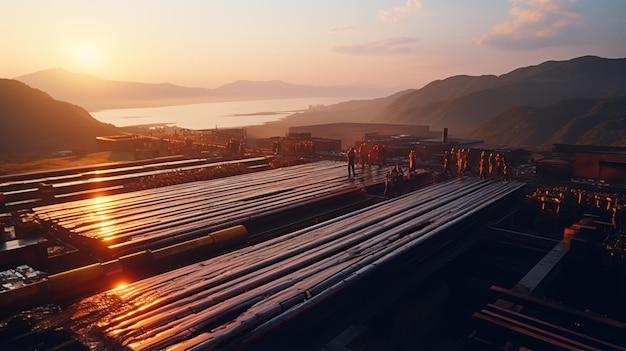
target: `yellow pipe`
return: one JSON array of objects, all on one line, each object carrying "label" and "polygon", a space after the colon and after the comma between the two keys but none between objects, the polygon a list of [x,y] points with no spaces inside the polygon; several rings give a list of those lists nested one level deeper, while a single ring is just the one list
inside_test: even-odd
[{"label": "yellow pipe", "polygon": [[236,246],[234,245],[245,243],[247,240],[247,230],[244,225],[240,225],[218,231],[208,235],[213,237],[218,246],[219,249]]},{"label": "yellow pipe", "polygon": [[206,236],[173,245],[152,251],[152,256],[154,261],[157,261],[195,249],[202,248],[221,250],[245,243],[247,240],[247,229],[242,225],[238,225],[233,227],[228,228],[211,233]]},{"label": "yellow pipe", "polygon": [[48,276],[48,285],[49,291],[53,297],[60,298],[65,298],[92,289],[94,283],[99,282],[104,277],[105,273],[103,266],[99,263],[97,263],[52,275]]},{"label": "yellow pipe", "polygon": [[247,230],[242,224],[214,232],[205,236],[152,251],[146,250],[124,256],[114,260],[103,263],[97,263],[55,274],[49,276],[47,280],[38,282],[0,293],[0,307],[27,301],[36,301],[38,297],[43,298],[47,294],[56,299],[63,299],[76,296],[92,290],[94,286],[104,283],[108,279],[121,273],[134,271],[137,265],[151,264],[198,248],[217,251],[234,247],[247,241]]}]

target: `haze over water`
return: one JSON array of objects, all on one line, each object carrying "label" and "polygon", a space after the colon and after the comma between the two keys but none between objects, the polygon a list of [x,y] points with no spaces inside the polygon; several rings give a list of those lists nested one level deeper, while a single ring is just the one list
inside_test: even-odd
[{"label": "haze over water", "polygon": [[345,101],[354,100],[351,98],[325,97],[321,98],[283,99],[218,102],[143,108],[134,108],[106,110],[89,113],[100,122],[109,123],[119,127],[150,124],[164,124],[175,125],[181,128],[197,129],[233,128],[258,125],[279,120],[287,116],[307,109],[311,106],[320,105],[329,105]]},{"label": "haze over water", "polygon": [[117,109],[106,110],[90,113],[93,117],[102,122],[112,124],[119,127],[152,124],[164,124],[175,125],[182,128],[199,130],[200,129],[231,128],[258,125],[277,120],[319,104],[326,105],[352,100],[351,98],[325,97],[327,98],[318,98],[280,99],[205,103],[145,108]]}]

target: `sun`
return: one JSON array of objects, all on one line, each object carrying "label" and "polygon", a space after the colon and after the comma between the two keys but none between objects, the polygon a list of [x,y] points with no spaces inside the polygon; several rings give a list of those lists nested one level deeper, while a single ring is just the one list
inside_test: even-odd
[{"label": "sun", "polygon": [[84,66],[92,67],[98,65],[101,61],[101,55],[97,48],[90,46],[84,46],[76,49],[75,52],[75,57],[80,64]]}]

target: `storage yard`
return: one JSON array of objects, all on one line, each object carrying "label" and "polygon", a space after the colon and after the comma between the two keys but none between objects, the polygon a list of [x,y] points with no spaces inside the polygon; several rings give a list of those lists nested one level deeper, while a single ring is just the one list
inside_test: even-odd
[{"label": "storage yard", "polygon": [[357,166],[357,177],[347,177],[345,161],[298,162],[278,167],[273,156],[236,160],[175,158],[35,174],[0,180],[3,195],[5,235],[0,260],[6,272],[0,297],[3,322],[0,331],[1,349],[142,350],[296,350],[352,350],[409,349],[446,350],[557,349],[626,350],[626,305],[621,297],[626,290],[624,251],[619,245],[623,226],[619,192],[563,188],[543,189],[522,180],[483,179],[470,175],[446,179],[430,169],[413,172],[400,194],[385,195],[387,167]]}]

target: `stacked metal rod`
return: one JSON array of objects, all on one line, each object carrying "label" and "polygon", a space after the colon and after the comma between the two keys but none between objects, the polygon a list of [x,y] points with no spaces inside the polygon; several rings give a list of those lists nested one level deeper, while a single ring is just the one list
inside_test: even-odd
[{"label": "stacked metal rod", "polygon": [[109,164],[97,169],[85,168],[74,168],[62,170],[54,170],[46,172],[34,173],[14,179],[16,176],[8,176],[0,177],[0,188],[6,191],[10,191],[12,187],[17,188],[19,187],[24,188],[28,186],[36,188],[39,183],[56,184],[105,177],[110,177],[128,174],[135,174],[154,171],[178,169],[197,166],[218,165],[227,163],[255,161],[265,159],[261,157],[259,158],[231,161],[218,161],[207,159],[184,159],[168,161],[145,163],[135,165],[130,161],[131,165],[119,164]]},{"label": "stacked metal rod", "polygon": [[150,176],[177,171],[193,170],[239,163],[248,164],[254,164],[255,162],[266,161],[266,157],[258,157],[242,160],[236,160],[213,162],[206,162],[202,163],[197,160],[189,160],[185,163],[181,162],[147,166],[126,167],[112,170],[91,171],[84,174],[92,177],[86,179],[70,180],[72,179],[59,180],[53,184],[53,187],[64,188],[69,188],[73,186],[79,186],[88,183],[94,183],[116,181],[121,181],[127,179],[132,179],[146,176]]},{"label": "stacked metal rod", "polygon": [[167,349],[182,350],[208,350],[261,334],[289,320],[293,316],[315,307],[318,302],[346,288],[400,257],[411,253],[428,240],[470,221],[487,208],[491,208],[518,191],[523,184],[512,182],[505,183],[473,178],[462,178],[437,185],[359,210],[271,240],[144,280],[82,300],[68,308],[75,332],[85,337],[88,331],[100,330],[104,336],[98,341],[104,345],[111,343],[132,349],[153,350]]},{"label": "stacked metal rod", "polygon": [[345,163],[331,162],[319,162],[207,181],[189,183],[153,189],[35,208],[34,212],[41,221],[52,226],[59,232],[86,241],[88,246],[106,247],[113,255],[120,255],[163,246],[197,237],[259,216],[263,216],[333,197],[362,190],[365,186],[381,183],[385,176],[385,169],[367,168],[358,179],[348,179]]},{"label": "stacked metal rod", "polygon": [[21,205],[25,206],[29,204],[36,206],[40,200],[42,184],[46,184],[57,198],[67,198],[91,191],[95,188],[100,191],[105,190],[121,189],[126,182],[143,177],[169,173],[173,171],[188,171],[235,164],[254,165],[267,162],[269,158],[260,157],[246,159],[222,161],[207,159],[186,159],[151,163],[135,165],[136,164],[113,166],[115,165],[101,165],[102,168],[92,169],[80,168],[34,173],[21,179],[15,179],[11,176],[0,178],[0,196],[6,205],[12,208]]}]

